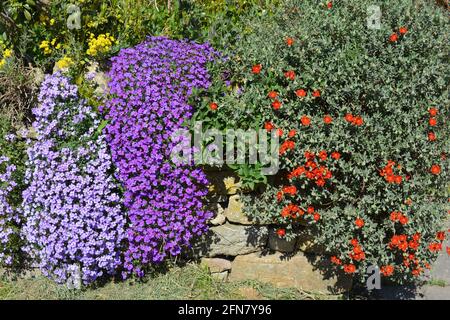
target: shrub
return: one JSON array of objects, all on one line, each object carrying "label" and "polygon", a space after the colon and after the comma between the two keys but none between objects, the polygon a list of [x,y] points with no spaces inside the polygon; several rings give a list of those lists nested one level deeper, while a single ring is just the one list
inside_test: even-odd
[{"label": "shrub", "polygon": [[23,193],[23,217],[25,221],[22,232],[27,244],[24,249],[42,270],[44,274],[60,282],[66,281],[79,268],[82,282],[87,284],[104,275],[113,275],[122,264],[121,253],[125,236],[126,217],[121,205],[122,200],[116,188],[111,172],[112,164],[103,133],[98,129],[100,122],[96,113],[78,97],[77,86],[70,84],[69,79],[59,73],[46,77],[40,89],[38,106],[32,110],[36,120],[33,124],[37,134],[37,141],[28,141],[28,158],[25,182],[29,185]]},{"label": "shrub", "polygon": [[170,139],[192,115],[192,107],[187,104],[187,99],[194,88],[206,88],[209,84],[209,77],[206,68],[206,63],[212,60],[215,54],[209,45],[201,45],[190,42],[169,40],[161,37],[154,37],[133,48],[123,49],[117,57],[112,58],[112,66],[109,76],[111,80],[109,85],[111,96],[103,110],[105,117],[109,122],[105,129],[107,140],[110,145],[113,159],[118,169],[117,177],[124,187],[125,191],[124,197],[131,225],[127,232],[128,242],[128,249],[125,255],[125,276],[131,273],[141,276],[149,264],[162,262],[167,256],[178,256],[183,248],[188,247],[193,237],[203,234],[207,229],[206,221],[211,216],[210,212],[204,211],[201,200],[207,193],[207,181],[203,171],[189,164],[172,162],[172,151],[179,143]]},{"label": "shrub", "polygon": [[0,266],[12,268],[22,267],[24,263],[24,256],[21,251],[23,245],[23,241],[20,236],[20,231],[23,221],[20,212],[20,206],[22,201],[21,192],[24,188],[23,181],[25,168],[24,163],[26,159],[25,155],[25,142],[15,134],[15,130],[11,125],[10,120],[2,115],[0,118],[0,148],[1,152],[0,161]]},{"label": "shrub", "polygon": [[[317,231],[317,242],[324,245],[338,267],[363,279],[369,264],[379,265],[386,277],[401,282],[416,279],[435,258],[445,236],[442,222],[446,215],[447,190],[449,163],[446,155],[450,146],[449,141],[448,56],[447,43],[449,23],[442,9],[424,1],[417,1],[415,8],[407,1],[386,1],[379,5],[382,13],[381,29],[370,29],[367,24],[369,1],[351,0],[325,3],[315,1],[289,2],[273,15],[253,19],[242,28],[251,30],[224,52],[230,59],[213,67],[215,76],[210,89],[199,102],[196,118],[208,113],[203,125],[229,128],[278,130],[281,140],[280,155],[283,184],[280,188],[271,186],[256,204],[248,203],[247,211],[254,219],[285,225],[288,231],[297,229],[304,223]],[[212,101],[218,106],[213,112],[208,108]],[[295,234],[287,232],[287,239]]]}]

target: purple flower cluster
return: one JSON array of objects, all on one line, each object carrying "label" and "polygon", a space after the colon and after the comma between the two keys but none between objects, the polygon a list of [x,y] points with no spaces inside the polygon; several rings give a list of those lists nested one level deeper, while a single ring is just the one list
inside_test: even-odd
[{"label": "purple flower cluster", "polygon": [[29,141],[27,169],[25,179],[28,187],[23,193],[23,215],[26,221],[22,231],[27,244],[25,250],[39,266],[43,273],[59,282],[67,281],[73,274],[73,270],[79,270],[83,283],[87,284],[106,274],[113,275],[122,264],[121,253],[126,235],[126,217],[122,210],[121,199],[116,189],[111,171],[112,163],[104,136],[95,132],[100,123],[97,114],[78,97],[77,86],[71,84],[65,76],[58,73],[47,77],[41,86],[38,106],[32,110],[36,120],[33,125],[39,138],[34,142]]},{"label": "purple flower cluster", "polygon": [[131,224],[127,232],[128,248],[125,254],[124,271],[123,276],[133,273],[139,276],[143,275],[145,266],[151,263],[160,263],[168,256],[177,256],[183,248],[189,247],[191,240],[207,231],[207,221],[212,214],[203,209],[202,198],[207,192],[207,180],[201,169],[196,168],[191,164],[174,163],[171,159],[171,154],[177,143],[170,138],[191,117],[193,110],[187,101],[194,88],[207,88],[210,84],[206,64],[214,59],[217,54],[209,45],[183,41],[170,40],[162,37],[152,37],[136,47],[122,50],[118,56],[112,59],[112,68],[109,75],[112,80],[109,85],[112,98],[107,101],[103,111],[109,122],[106,128],[107,141],[110,145],[113,159],[118,169],[117,177],[125,187],[125,202]]},{"label": "purple flower cluster", "polygon": [[13,264],[15,254],[18,254],[14,249],[13,238],[18,236],[18,230],[17,226],[20,224],[20,218],[17,210],[11,205],[9,200],[10,194],[16,186],[16,183],[12,177],[13,173],[16,169],[15,165],[9,163],[9,158],[4,156],[0,156],[0,265],[9,266]]}]

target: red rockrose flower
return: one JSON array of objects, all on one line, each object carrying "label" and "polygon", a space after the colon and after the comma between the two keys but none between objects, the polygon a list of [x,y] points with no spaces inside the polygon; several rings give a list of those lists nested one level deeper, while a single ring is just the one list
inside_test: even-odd
[{"label": "red rockrose flower", "polygon": [[288,136],[290,138],[294,137],[296,135],[296,131],[297,130],[293,129],[289,131]]},{"label": "red rockrose flower", "polygon": [[278,110],[281,106],[282,103],[278,100],[276,100],[271,103],[273,104],[271,104],[274,110]]},{"label": "red rockrose flower", "polygon": [[333,7],[333,3],[331,1],[327,3],[327,8],[330,9]]},{"label": "red rockrose flower", "polygon": [[434,141],[436,140],[436,136],[434,132],[429,132],[428,135],[428,140],[430,141]]},{"label": "red rockrose flower", "polygon": [[286,230],[283,228],[278,228],[276,232],[279,237],[284,237],[286,234]]},{"label": "red rockrose flower", "polygon": [[313,217],[315,221],[319,221],[321,216],[320,215],[319,213],[315,213],[313,216]]},{"label": "red rockrose flower", "polygon": [[274,125],[270,122],[266,122],[264,126],[266,131],[269,132],[273,130],[274,129]]},{"label": "red rockrose flower", "polygon": [[352,239],[350,242],[351,245],[356,246],[357,246],[359,242],[358,241],[357,239]]},{"label": "red rockrose flower", "polygon": [[348,274],[354,273],[356,271],[356,267],[352,264],[348,264],[344,265],[344,272]]},{"label": "red rockrose flower", "polygon": [[438,240],[443,241],[445,240],[445,232],[443,231],[439,231],[441,232],[437,232],[436,237]]},{"label": "red rockrose flower", "polygon": [[447,254],[450,256],[450,247],[446,247]]},{"label": "red rockrose flower", "polygon": [[406,216],[402,215],[399,219],[399,221],[402,225],[406,225],[407,224],[409,220]]},{"label": "red rockrose flower", "polygon": [[304,97],[308,94],[307,93],[304,89],[299,89],[295,91],[295,93],[297,96],[298,97]]},{"label": "red rockrose flower", "polygon": [[407,33],[408,29],[405,27],[400,27],[399,29],[399,33],[404,35],[405,34]]},{"label": "red rockrose flower", "polygon": [[333,152],[331,155],[332,158],[336,160],[339,160],[341,156],[339,152]]},{"label": "red rockrose flower", "polygon": [[354,119],[353,115],[348,113],[348,114],[345,115],[345,120],[348,122],[352,123],[354,120]]},{"label": "red rockrose flower", "polygon": [[313,97],[317,98],[321,96],[321,94],[320,90],[314,90],[312,94]]},{"label": "red rockrose flower", "polygon": [[392,275],[394,272],[394,267],[390,265],[386,265],[388,266],[382,266],[380,269],[381,274],[387,277]]},{"label": "red rockrose flower", "polygon": [[218,106],[217,103],[212,102],[209,106],[211,110],[217,110]]},{"label": "red rockrose flower", "polygon": [[365,224],[363,219],[359,218],[358,217],[355,221],[355,225],[359,228],[362,228],[364,225]]},{"label": "red rockrose flower", "polygon": [[327,124],[331,124],[333,119],[332,118],[330,115],[325,115],[323,119],[324,123]]},{"label": "red rockrose flower", "polygon": [[433,107],[434,108],[430,108],[428,111],[430,115],[430,116],[435,117],[437,115],[438,111],[438,109]]},{"label": "red rockrose flower", "polygon": [[333,264],[340,265],[342,264],[342,261],[338,258],[336,256],[332,256],[331,259],[331,261]]},{"label": "red rockrose flower", "polygon": [[355,116],[353,123],[354,125],[359,126],[363,125],[364,122],[362,117],[358,116],[356,118]]},{"label": "red rockrose flower", "polygon": [[398,39],[398,35],[395,33],[393,33],[389,38],[390,41],[392,42],[396,42]]},{"label": "red rockrose flower", "polygon": [[289,36],[286,40],[286,43],[289,47],[293,45],[294,43],[294,39],[290,37]]},{"label": "red rockrose flower", "polygon": [[433,165],[432,166],[430,170],[432,174],[436,175],[440,174],[441,170],[441,167],[439,165],[435,164]]},{"label": "red rockrose flower", "polygon": [[283,134],[283,130],[279,128],[280,129],[277,129],[276,133],[278,137],[281,137]]},{"label": "red rockrose flower", "polygon": [[294,80],[295,78],[295,72],[293,70],[289,70],[290,71],[286,71],[284,74],[285,77],[291,80]]},{"label": "red rockrose flower", "polygon": [[252,73],[254,74],[258,74],[260,73],[262,69],[262,65],[260,64],[255,64],[257,65],[253,65],[252,68]]},{"label": "red rockrose flower", "polygon": [[437,121],[436,119],[432,117],[432,118],[429,119],[429,125],[431,126],[435,126],[437,125]]},{"label": "red rockrose flower", "polygon": [[309,126],[311,123],[311,121],[309,117],[305,115],[303,117],[302,115],[301,122],[303,126]]},{"label": "red rockrose flower", "polygon": [[279,94],[275,91],[271,91],[268,93],[268,97],[272,99],[275,99],[278,95]]}]

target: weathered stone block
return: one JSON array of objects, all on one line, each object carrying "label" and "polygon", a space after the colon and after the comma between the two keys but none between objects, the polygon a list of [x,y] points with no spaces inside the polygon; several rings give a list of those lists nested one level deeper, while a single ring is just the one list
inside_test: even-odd
[{"label": "weathered stone block", "polygon": [[201,261],[201,265],[208,267],[208,268],[211,273],[215,273],[232,270],[231,269],[231,261],[221,258],[202,258]]},{"label": "weathered stone block", "polygon": [[287,257],[280,253],[265,255],[258,253],[252,253],[247,255],[237,256],[232,264],[232,271],[229,277],[230,281],[241,281],[251,279],[257,280],[268,283],[281,288],[293,287],[301,290],[325,293],[335,293],[344,291],[348,291],[351,287],[351,278],[342,274],[338,277],[331,276],[330,271],[332,267],[328,260],[322,260],[318,256],[299,253],[291,257]]}]

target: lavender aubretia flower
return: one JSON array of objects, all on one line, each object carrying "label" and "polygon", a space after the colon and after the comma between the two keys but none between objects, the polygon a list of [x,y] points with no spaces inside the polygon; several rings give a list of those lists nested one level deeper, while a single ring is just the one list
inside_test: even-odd
[{"label": "lavender aubretia flower", "polygon": [[125,234],[126,219],[120,204],[120,198],[116,190],[110,173],[112,164],[103,135],[94,135],[100,121],[95,112],[78,97],[76,86],[69,83],[69,79],[57,73],[47,77],[41,86],[38,107],[32,109],[37,121],[33,124],[38,136],[37,141],[29,144],[27,152],[29,157],[25,179],[28,187],[23,193],[23,214],[26,221],[22,231],[27,242],[26,251],[39,265],[43,273],[59,282],[66,281],[75,265],[79,266],[82,280],[86,285],[104,274],[113,274],[121,264],[121,249]]},{"label": "lavender aubretia flower", "polygon": [[183,122],[191,117],[193,109],[186,101],[194,88],[206,88],[210,85],[206,64],[214,58],[216,54],[209,45],[202,45],[190,42],[170,40],[162,37],[154,37],[133,48],[122,50],[118,56],[112,59],[113,64],[110,73],[110,92],[112,96],[103,109],[106,117],[110,122],[106,128],[107,141],[110,145],[113,158],[118,169],[117,177],[125,186],[125,204],[129,211],[130,226],[127,232],[128,249],[125,255],[125,275],[132,273],[142,276],[146,264],[162,262],[168,255],[177,256],[184,247],[188,247],[193,237],[203,234],[207,229],[207,221],[212,213],[203,210],[201,199],[207,192],[207,180],[202,170],[187,164],[176,164],[170,160],[172,151],[175,145],[170,139],[172,134],[182,126]]}]

